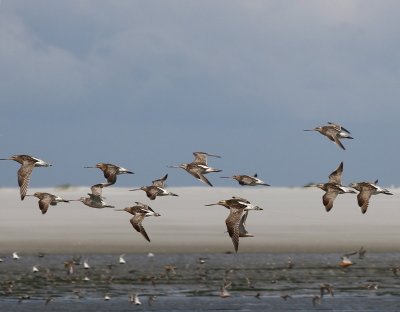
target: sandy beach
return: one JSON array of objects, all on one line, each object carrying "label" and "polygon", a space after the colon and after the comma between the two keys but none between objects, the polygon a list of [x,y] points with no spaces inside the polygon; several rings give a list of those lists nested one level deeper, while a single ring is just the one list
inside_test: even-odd
[{"label": "sandy beach", "polygon": [[[162,197],[150,202],[142,191],[129,192],[127,188],[109,187],[103,192],[107,202],[119,209],[133,205],[135,201],[140,201],[148,204],[162,216],[145,218],[144,226],[151,239],[151,244],[144,240],[142,236],[133,229],[129,222],[130,216],[127,212],[118,212],[113,209],[96,209],[88,207],[79,202],[63,203],[50,207],[46,215],[41,215],[36,198],[28,197],[22,202],[19,198],[18,188],[0,188],[1,213],[0,228],[0,253],[7,253],[18,251],[24,253],[44,252],[49,253],[131,253],[154,252],[160,253],[177,252],[218,252],[233,251],[232,241],[226,232],[225,219],[229,210],[220,206],[207,207],[203,205],[236,196],[245,197],[265,210],[250,212],[247,222],[247,229],[256,237],[240,239],[239,252],[344,252],[357,250],[361,245],[374,252],[400,252],[400,246],[397,241],[400,234],[400,212],[398,201],[399,189],[391,189],[393,196],[378,195],[371,198],[369,209],[366,214],[362,215],[354,194],[339,195],[331,212],[327,213],[322,204],[322,191],[318,189],[262,187],[258,188],[181,187],[168,189],[180,197]],[[50,192],[66,199],[77,199],[88,192],[88,187],[72,187],[67,189],[57,188],[30,188],[28,194],[38,191]]]}]

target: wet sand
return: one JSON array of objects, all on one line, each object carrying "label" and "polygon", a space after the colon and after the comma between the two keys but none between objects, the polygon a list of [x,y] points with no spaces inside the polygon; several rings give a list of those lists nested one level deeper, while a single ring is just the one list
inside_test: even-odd
[{"label": "wet sand", "polygon": [[[42,215],[38,207],[37,198],[29,197],[20,202],[18,188],[0,189],[0,253],[8,253],[14,251],[33,253],[41,251],[46,253],[85,252],[95,253],[188,252],[217,252],[234,251],[231,240],[226,232],[225,219],[228,213],[226,208],[219,206],[206,207],[204,205],[235,196],[245,197],[265,210],[250,212],[247,222],[247,229],[256,237],[240,239],[239,252],[342,252],[365,246],[370,250],[377,252],[400,252],[400,245],[397,240],[400,235],[399,189],[392,189],[394,196],[378,195],[372,197],[367,213],[363,216],[356,202],[356,196],[352,194],[339,195],[331,212],[326,212],[321,199],[323,192],[318,189],[263,187],[252,188],[246,187],[224,188],[190,187],[168,188],[172,192],[177,193],[180,197],[159,197],[151,202],[142,191],[130,192],[125,188],[111,187],[104,189],[103,193],[108,203],[119,209],[132,205],[137,200],[148,204],[162,215],[158,217],[145,218],[144,226],[151,239],[151,244],[144,240],[142,236],[133,229],[129,221],[130,215],[125,212],[117,212],[112,209],[96,209],[88,207],[79,202],[63,203],[50,207],[46,215]],[[89,192],[87,187],[67,188],[69,189],[30,188],[29,193],[44,191],[56,194],[66,199],[77,199]]]},{"label": "wet sand", "polygon": [[[40,258],[35,255],[21,257],[19,261],[6,258],[0,265],[0,311],[118,311],[143,310],[166,311],[308,311],[316,310],[333,311],[398,311],[400,291],[398,285],[399,277],[393,274],[391,268],[399,266],[399,254],[389,253],[381,254],[367,253],[363,259],[353,256],[354,266],[343,269],[337,265],[341,255],[332,253],[321,254],[317,253],[256,253],[226,254],[222,253],[172,254],[156,254],[151,258],[144,254],[125,254],[126,263],[122,265],[118,263],[118,255],[104,254],[99,255],[87,254],[75,255],[76,263],[73,274],[68,274],[63,263],[73,257],[67,254],[51,254]],[[314,307],[312,298],[320,293],[320,283],[329,283],[333,288],[333,296],[326,294]],[[230,284],[228,290],[230,297],[220,298],[220,288],[224,281]],[[133,293],[137,293],[143,305],[137,306],[130,304],[129,295]],[[92,268],[84,269],[81,262],[86,259]],[[171,265],[175,268],[173,272],[165,270],[165,265]],[[32,273],[32,265],[37,265],[39,272]],[[287,261],[290,256],[293,265],[288,268]],[[204,263],[199,263],[199,257],[207,258]],[[104,301],[105,294],[111,297],[111,301]],[[8,285],[12,285],[12,291],[7,293]],[[282,295],[290,295],[287,300],[283,300]],[[149,306],[149,301],[152,297],[156,299]],[[376,284],[378,288],[367,287],[372,284]],[[52,302],[45,304],[50,297]],[[91,280],[85,281],[86,276]]]}]

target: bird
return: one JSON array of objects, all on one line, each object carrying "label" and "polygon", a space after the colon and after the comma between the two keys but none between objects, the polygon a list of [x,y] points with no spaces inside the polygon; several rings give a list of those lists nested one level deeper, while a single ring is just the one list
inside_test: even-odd
[{"label": "bird", "polygon": [[74,272],[75,266],[75,262],[72,260],[67,260],[65,261],[64,262],[64,266],[67,270],[67,274],[70,275],[72,275]]},{"label": "bird", "polygon": [[1,159],[0,160],[13,160],[21,164],[20,168],[17,173],[18,180],[18,184],[20,188],[20,197],[23,201],[26,195],[30,179],[30,177],[34,167],[48,167],[52,165],[38,158],[32,156],[26,155],[14,155],[9,158]]},{"label": "bird", "polygon": [[354,264],[349,257],[351,255],[355,253],[349,253],[351,254],[346,254],[341,257],[341,261],[339,262],[339,266],[343,268],[346,268]]},{"label": "bird", "polygon": [[337,196],[337,195],[347,193],[355,193],[355,191],[350,188],[341,185],[341,178],[343,171],[343,162],[341,162],[337,168],[329,175],[329,182],[325,183],[320,183],[314,184],[312,183],[305,186],[306,187],[317,187],[325,191],[325,193],[322,198],[326,211],[329,212],[333,207],[333,203]]},{"label": "bird", "polygon": [[145,217],[152,216],[158,217],[160,214],[155,212],[151,207],[145,204],[139,202],[135,202],[136,205],[122,209],[118,209],[115,211],[125,211],[133,215],[133,216],[130,220],[130,222],[135,230],[140,233],[141,233],[144,238],[150,243],[150,239],[143,226],[142,223]]},{"label": "bird", "polygon": [[325,294],[329,294],[333,297],[334,295],[333,290],[333,286],[331,284],[325,283],[321,283],[320,286],[320,298],[322,299]]},{"label": "bird", "polygon": [[148,198],[152,200],[155,200],[157,196],[165,196],[169,195],[174,196],[179,196],[176,194],[168,191],[164,188],[165,186],[165,182],[168,176],[168,174],[166,174],[166,175],[159,179],[152,181],[152,185],[150,186],[143,186],[139,188],[135,189],[131,189],[130,191],[134,191],[141,190],[145,191]]},{"label": "bird", "polygon": [[263,209],[251,203],[247,200],[243,198],[237,197],[232,197],[231,199],[225,200],[221,200],[216,203],[205,205],[207,206],[220,205],[227,208],[231,211],[225,221],[229,235],[231,238],[236,252],[238,251],[239,241],[239,237],[250,237],[254,235],[248,233],[245,227],[245,223],[247,216],[249,210],[263,210]]},{"label": "bird", "polygon": [[291,296],[288,294],[284,294],[280,296],[283,300],[287,301],[289,299],[293,299],[292,296]]},{"label": "bird", "polygon": [[228,176],[223,176],[219,178],[231,178],[237,180],[240,185],[245,186],[243,185],[251,186],[262,185],[267,186],[271,186],[260,179],[259,180],[257,173],[252,176],[246,175],[234,175],[230,177]]},{"label": "bird", "polygon": [[130,294],[130,296],[129,296],[131,304],[140,305],[141,305],[141,301],[139,299],[138,294]]},{"label": "bird", "polygon": [[231,296],[228,290],[226,289],[231,286],[231,283],[228,283],[224,280],[222,285],[220,289],[220,295],[218,295],[222,298],[227,298]]},{"label": "bird", "polygon": [[85,261],[84,259],[83,266],[86,271],[87,270],[91,268],[89,264],[87,258]]},{"label": "bird", "polygon": [[37,265],[34,265],[32,268],[32,272],[35,273],[39,272],[39,269]]},{"label": "bird", "polygon": [[116,183],[117,177],[117,175],[122,174],[134,174],[134,172],[130,171],[125,168],[112,164],[108,163],[97,163],[94,167],[92,166],[87,166],[83,168],[97,168],[103,171],[105,177],[108,185],[112,185]]},{"label": "bird", "polygon": [[25,196],[30,196],[37,197],[39,200],[39,209],[41,210],[42,214],[46,214],[47,211],[50,205],[54,206],[58,203],[60,202],[64,202],[69,203],[69,200],[66,200],[58,196],[49,193],[43,192],[36,192],[32,195],[27,195]]},{"label": "bird", "polygon": [[319,295],[315,295],[314,297],[313,295],[312,302],[312,303],[314,307],[318,304],[321,304],[321,297]]},{"label": "bird", "polygon": [[221,172],[222,170],[210,167],[207,164],[207,156],[215,157],[217,158],[221,158],[221,156],[216,155],[203,152],[192,152],[195,158],[192,163],[184,163],[177,166],[167,166],[170,168],[181,168],[185,170],[197,179],[202,182],[210,186],[214,186],[211,183],[204,175],[208,173],[217,172]]},{"label": "bird", "polygon": [[119,257],[119,264],[125,264],[126,262],[126,260],[124,258],[125,254],[121,254]]},{"label": "bird", "polygon": [[13,252],[12,254],[12,258],[15,260],[19,260],[20,258],[20,257],[17,252]]},{"label": "bird", "polygon": [[348,130],[341,126],[341,125],[330,122],[328,122],[328,124],[323,126],[319,126],[312,129],[307,129],[303,131],[316,131],[320,133],[325,136],[337,145],[344,150],[345,150],[345,148],[341,142],[340,139],[353,139],[350,134],[351,134]]},{"label": "bird", "polygon": [[366,213],[369,205],[369,201],[372,195],[382,194],[389,195],[394,195],[390,191],[384,188],[382,188],[377,185],[378,181],[377,179],[375,182],[356,182],[350,183],[350,185],[349,186],[359,191],[357,198],[358,204],[361,209],[361,211],[364,215]]},{"label": "bird", "polygon": [[88,193],[89,197],[82,197],[77,200],[69,200],[72,201],[79,201],[88,206],[94,208],[99,208],[97,209],[106,208],[115,208],[115,207],[104,202],[104,198],[102,195],[102,188],[108,184],[100,183],[100,184],[96,184],[91,187],[91,193]]}]

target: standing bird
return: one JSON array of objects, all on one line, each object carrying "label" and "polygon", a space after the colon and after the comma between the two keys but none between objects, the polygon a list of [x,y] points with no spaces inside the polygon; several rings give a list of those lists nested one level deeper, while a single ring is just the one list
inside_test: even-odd
[{"label": "standing bird", "polygon": [[100,183],[101,184],[96,184],[91,187],[91,192],[93,193],[88,193],[89,197],[81,197],[80,199],[76,200],[69,200],[72,201],[79,201],[88,206],[94,208],[99,208],[97,209],[106,208],[115,208],[114,206],[108,205],[108,204],[104,202],[102,195],[102,189],[104,186],[108,186],[108,184],[104,184]]},{"label": "standing bird", "polygon": [[141,233],[144,238],[149,242],[150,242],[150,240],[143,226],[142,225],[142,221],[143,221],[145,217],[152,216],[158,217],[161,214],[154,212],[154,211],[151,207],[145,204],[138,202],[134,202],[137,204],[134,206],[116,210],[117,211],[125,211],[133,215],[133,216],[130,220],[130,222],[135,230],[140,233]]},{"label": "standing bird", "polygon": [[117,175],[122,174],[134,174],[134,172],[128,170],[122,167],[113,164],[105,163],[98,163],[94,166],[96,167],[91,166],[87,166],[83,168],[97,168],[103,171],[104,175],[104,177],[107,179],[108,185],[106,186],[115,184],[117,179]]},{"label": "standing bird", "polygon": [[207,204],[206,206],[220,205],[225,207],[229,209],[230,213],[225,221],[229,235],[231,238],[236,252],[238,251],[239,243],[239,237],[252,237],[253,235],[248,233],[245,227],[245,223],[249,210],[264,210],[256,205],[251,204],[248,200],[242,198],[236,197],[231,198],[233,199],[224,200],[220,200],[219,202],[212,204]]},{"label": "standing bird", "polygon": [[0,159],[1,160],[13,160],[21,164],[21,166],[17,173],[18,180],[18,184],[20,188],[20,195],[22,201],[25,198],[27,191],[30,179],[30,177],[34,167],[48,167],[53,165],[49,164],[42,160],[28,155],[14,155],[9,158],[4,159]]},{"label": "standing bird", "polygon": [[168,176],[168,174],[165,175],[165,176],[159,179],[152,181],[152,185],[150,186],[143,186],[137,189],[133,189],[129,191],[134,191],[141,190],[145,191],[148,198],[152,200],[155,200],[157,196],[165,196],[169,195],[174,196],[179,196],[176,194],[168,191],[164,188],[165,186],[165,182]]},{"label": "standing bird", "polygon": [[389,195],[394,195],[390,191],[384,188],[382,188],[377,185],[378,181],[377,179],[374,183],[370,182],[365,182],[351,183],[349,186],[360,192],[357,196],[358,204],[361,209],[362,213],[365,214],[369,205],[369,201],[372,195],[382,194]]},{"label": "standing bird", "polygon": [[309,184],[305,187],[317,187],[325,191],[325,193],[322,198],[323,199],[323,203],[328,213],[332,209],[334,200],[336,199],[337,195],[347,193],[355,193],[355,191],[349,188],[345,187],[341,185],[341,178],[343,171],[343,162],[341,162],[335,171],[332,172],[329,176],[329,182],[327,183]]},{"label": "standing bird", "polygon": [[223,178],[231,178],[237,180],[240,185],[254,186],[258,185],[271,186],[257,177],[257,173],[253,175],[255,176],[243,175],[234,175],[230,177],[220,177]]},{"label": "standing bird", "polygon": [[210,182],[204,175],[208,173],[217,172],[221,172],[222,170],[210,167],[207,164],[207,156],[215,157],[217,158],[221,158],[220,156],[203,152],[193,152],[193,154],[195,158],[193,162],[191,163],[184,163],[177,166],[168,166],[171,168],[181,168],[185,170],[197,179],[202,182],[210,186],[213,186]]},{"label": "standing bird", "polygon": [[54,206],[58,203],[60,202],[64,202],[69,203],[69,200],[66,200],[58,196],[49,193],[43,192],[36,192],[32,195],[27,195],[25,196],[30,196],[37,197],[39,200],[39,207],[43,215],[44,214],[46,213],[50,205]]},{"label": "standing bird", "polygon": [[329,124],[322,126],[316,127],[313,129],[307,129],[303,131],[316,131],[320,133],[325,136],[344,150],[345,150],[345,148],[341,142],[340,139],[352,139],[354,138],[350,136],[350,132],[339,124],[335,124],[330,122],[327,123]]}]

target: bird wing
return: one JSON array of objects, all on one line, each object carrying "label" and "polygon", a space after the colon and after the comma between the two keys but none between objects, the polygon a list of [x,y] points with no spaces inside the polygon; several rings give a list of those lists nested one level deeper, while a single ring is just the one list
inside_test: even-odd
[{"label": "bird wing", "polygon": [[248,233],[247,228],[246,230],[245,224],[247,219],[248,213],[248,211],[246,211],[243,215],[240,220],[239,227],[239,237],[246,237]]},{"label": "bird wing", "polygon": [[372,189],[364,188],[362,188],[360,192],[357,196],[358,204],[360,208],[361,206],[362,213],[365,214],[369,205],[369,200],[372,195],[373,191]]},{"label": "bird wing", "polygon": [[168,176],[168,174],[165,175],[165,176],[159,179],[152,181],[152,185],[155,186],[163,188],[165,187],[165,182]]},{"label": "bird wing", "polygon": [[236,252],[238,251],[239,241],[240,231],[239,226],[240,228],[240,224],[244,211],[245,210],[241,209],[230,208],[230,213],[225,221],[229,235],[231,238]]},{"label": "bird wing", "polygon": [[322,198],[323,200],[323,204],[325,207],[327,212],[328,212],[332,209],[333,205],[333,203],[338,194],[337,192],[329,188],[328,189],[325,194],[324,194]]},{"label": "bird wing", "polygon": [[190,166],[188,172],[197,179],[210,186],[213,186],[210,182],[202,173],[202,168],[200,167],[194,166]]},{"label": "bird wing", "polygon": [[329,183],[332,183],[341,184],[341,179],[343,171],[343,162],[341,162],[338,167],[337,167],[335,171],[332,172],[329,176]]},{"label": "bird wing", "polygon": [[344,150],[345,150],[345,148],[338,138],[338,134],[340,130],[338,129],[334,126],[330,125],[331,126],[326,126],[322,127],[323,129],[322,135],[323,134],[329,139],[335,143]]},{"label": "bird wing", "polygon": [[146,194],[149,199],[154,200],[155,200],[157,196],[159,193],[159,188],[154,186],[151,186],[146,189]]},{"label": "bird wing", "polygon": [[106,169],[104,171],[104,176],[107,180],[107,181],[110,185],[115,184],[117,179],[118,167],[117,167],[113,165],[108,165]]},{"label": "bird wing", "polygon": [[47,212],[49,206],[52,201],[52,197],[50,196],[43,196],[39,201],[39,207],[43,215],[44,214]]},{"label": "bird wing", "polygon": [[207,155],[209,154],[202,152],[193,152],[193,154],[195,158],[193,162],[194,163],[203,165],[207,165]]},{"label": "bird wing", "polygon": [[26,195],[30,179],[30,177],[34,167],[34,163],[30,162],[23,162],[23,163],[18,171],[17,176],[18,174],[18,184],[20,188],[20,192],[21,200],[23,200]]},{"label": "bird wing", "polygon": [[141,233],[144,238],[148,241],[150,242],[150,240],[143,226],[142,227],[142,222],[145,217],[145,214],[140,213],[136,213],[133,218],[130,219],[130,222],[135,230],[140,233]]}]

